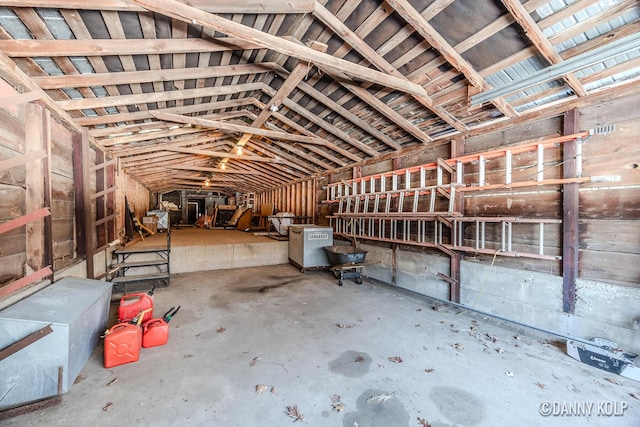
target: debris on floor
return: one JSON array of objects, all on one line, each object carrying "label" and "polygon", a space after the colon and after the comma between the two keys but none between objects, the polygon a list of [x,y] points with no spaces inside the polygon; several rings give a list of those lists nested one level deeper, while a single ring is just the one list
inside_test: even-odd
[{"label": "debris on floor", "polygon": [[300,413],[298,409],[297,404],[293,406],[287,406],[287,415],[292,418],[294,418],[294,422],[298,421],[302,421],[304,420],[304,416]]}]

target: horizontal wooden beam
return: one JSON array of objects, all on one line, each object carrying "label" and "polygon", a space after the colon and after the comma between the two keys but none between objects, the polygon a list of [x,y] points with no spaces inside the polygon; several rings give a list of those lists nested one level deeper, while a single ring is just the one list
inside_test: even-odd
[{"label": "horizontal wooden beam", "polygon": [[[210,13],[247,14],[297,14],[314,12],[315,0],[290,0],[284,1],[262,0],[244,0],[240,1],[228,0],[176,0],[181,3],[187,3],[196,8]],[[28,7],[81,10],[133,11],[137,12],[146,10],[122,0],[102,0],[98,2],[83,0],[29,0]],[[25,0],[0,0],[0,6],[19,7],[25,7]]]},{"label": "horizontal wooden beam", "polygon": [[272,61],[267,63],[241,64],[201,68],[197,67],[140,71],[130,71],[72,75],[38,76],[31,78],[43,89],[55,89],[73,87],[80,87],[101,86],[166,81],[222,77],[264,73],[273,71],[276,66]]},{"label": "horizontal wooden beam", "polygon": [[199,89],[189,89],[159,92],[154,92],[129,95],[109,96],[98,98],[92,98],[74,99],[63,101],[58,101],[57,105],[65,110],[74,110],[104,108],[112,106],[121,106],[132,105],[142,103],[144,104],[184,99],[212,96],[229,95],[237,93],[258,90],[262,88],[263,83],[244,83],[246,84],[215,87],[210,87]]},{"label": "horizontal wooden beam", "polygon": [[164,148],[160,145],[156,150],[164,150],[174,152],[221,158],[232,158],[237,160],[248,161],[266,162],[273,163],[277,163],[281,160],[271,157],[266,157],[246,155],[234,154],[226,152],[221,152],[201,149],[197,149],[177,147],[172,147]]},{"label": "horizontal wooden beam", "polygon": [[0,108],[3,108],[14,105],[31,102],[43,98],[43,94],[42,93],[30,91],[30,92],[21,93],[11,96],[4,97],[0,98]]},{"label": "horizontal wooden beam", "polygon": [[[185,105],[177,107],[167,108],[162,111],[180,114],[196,113],[204,111],[221,110],[248,105],[253,105],[256,100],[255,98],[249,96],[243,98],[191,105]],[[96,126],[102,124],[109,124],[149,119],[153,118],[148,110],[135,112],[110,114],[101,116],[80,118],[76,119],[77,124],[83,126]],[[90,131],[90,135],[98,137],[110,134],[108,129],[113,129],[118,133],[120,126],[115,127],[110,127],[103,129],[94,128]],[[234,112],[228,112],[227,114]]]},{"label": "horizontal wooden beam", "polygon": [[257,175],[261,174],[259,172],[243,170],[239,170],[229,169],[228,168],[224,169],[212,167],[195,166],[185,165],[174,165],[167,167],[170,169],[185,170],[194,171],[211,172],[233,174],[238,174]]},{"label": "horizontal wooden beam", "polygon": [[195,38],[177,39],[108,39],[100,40],[98,44],[95,39],[49,40],[36,39],[0,40],[0,51],[11,57],[29,57],[90,56],[133,55],[162,54],[167,53],[185,53],[208,52],[254,49],[261,49],[261,44],[249,43],[241,39],[230,37],[209,39]]},{"label": "horizontal wooden beam", "polygon": [[151,111],[150,114],[156,118],[163,120],[180,123],[185,123],[205,127],[235,132],[239,132],[262,136],[275,139],[288,140],[313,144],[325,145],[326,141],[321,138],[287,133],[257,128],[220,121],[186,116],[158,111]]},{"label": "horizontal wooden beam", "polygon": [[13,157],[6,160],[0,161],[0,171],[7,170],[17,166],[26,165],[27,163],[47,157],[47,152],[44,150],[40,150],[32,152],[26,154]]}]

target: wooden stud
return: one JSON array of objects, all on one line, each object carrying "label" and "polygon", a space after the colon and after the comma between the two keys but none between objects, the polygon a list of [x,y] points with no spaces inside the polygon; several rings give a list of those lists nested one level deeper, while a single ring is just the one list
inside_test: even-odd
[{"label": "wooden stud", "polygon": [[[562,260],[563,282],[563,311],[571,314],[575,313],[576,295],[576,281],[578,277],[579,242],[579,194],[578,183],[563,184],[563,206],[562,219],[563,237]],[[577,142],[574,140],[567,142],[563,145],[564,173],[564,178],[576,178],[576,146]],[[564,113],[564,134],[574,134],[579,130],[578,120],[579,114],[577,108]]]}]

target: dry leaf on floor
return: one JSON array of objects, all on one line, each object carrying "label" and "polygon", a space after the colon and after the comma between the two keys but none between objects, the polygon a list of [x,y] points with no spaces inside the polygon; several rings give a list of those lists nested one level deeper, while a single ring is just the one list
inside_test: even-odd
[{"label": "dry leaf on floor", "polygon": [[621,383],[614,379],[610,378],[605,378],[605,380],[609,381],[609,382],[614,384],[617,385],[622,385]]},{"label": "dry leaf on floor", "polygon": [[218,333],[221,333],[225,332],[226,329],[224,327],[220,327],[216,329],[217,334]]},{"label": "dry leaf on floor", "polygon": [[379,395],[369,397],[366,402],[370,404],[374,404],[381,403],[393,398],[394,397],[390,394],[387,393]]},{"label": "dry leaf on floor", "polygon": [[451,332],[457,333],[460,331],[457,329],[451,328],[453,329],[450,329]]},{"label": "dry leaf on floor", "polygon": [[431,427],[431,423],[430,425],[426,420],[419,417],[417,417],[418,422],[421,427]]},{"label": "dry leaf on floor", "polygon": [[640,400],[640,392],[636,393],[630,393],[630,396],[634,397],[635,399]]},{"label": "dry leaf on floor", "polygon": [[464,349],[464,345],[460,343],[456,343],[451,346],[454,348],[460,350]]},{"label": "dry leaf on floor", "polygon": [[506,371],[505,374],[506,375],[510,377],[513,377],[514,376],[513,372],[509,371]]},{"label": "dry leaf on floor", "polygon": [[261,360],[261,356],[256,356],[258,357],[254,357],[248,365],[252,367],[255,366],[257,362]]},{"label": "dry leaf on floor", "polygon": [[255,392],[258,394],[262,394],[270,388],[268,385],[261,384],[257,384],[255,388]]},{"label": "dry leaf on floor", "polygon": [[428,368],[424,370],[425,372],[430,373],[434,372],[436,370],[433,368]]},{"label": "dry leaf on floor", "polygon": [[107,411],[113,404],[113,402],[108,402],[102,409],[103,411]]},{"label": "dry leaf on floor", "polygon": [[545,384],[538,382],[536,383],[535,383],[539,388],[543,389],[547,386]]},{"label": "dry leaf on floor", "polygon": [[365,358],[359,355],[354,359],[354,362],[359,363],[364,361],[365,359]]},{"label": "dry leaf on floor", "polygon": [[335,410],[338,412],[343,412],[345,409],[345,405],[342,403],[337,403],[332,405],[333,410]]},{"label": "dry leaf on floor", "polygon": [[403,362],[403,359],[399,356],[395,356],[391,357],[388,357],[388,360],[395,363],[399,363]]},{"label": "dry leaf on floor", "polygon": [[421,309],[423,308],[419,308],[415,310],[418,311],[418,312],[423,310]]},{"label": "dry leaf on floor", "polygon": [[499,340],[498,338],[494,336],[489,334],[490,333],[485,333],[486,338],[495,343],[496,342]]},{"label": "dry leaf on floor", "polygon": [[119,379],[117,376],[116,378],[111,381],[106,385],[109,386],[110,386],[116,383]]},{"label": "dry leaf on floor", "polygon": [[339,403],[341,399],[341,396],[336,394],[335,394],[331,396],[330,395],[330,399],[332,403]]},{"label": "dry leaf on floor", "polygon": [[422,325],[418,323],[418,324],[413,325],[416,327],[420,327]]},{"label": "dry leaf on floor", "polygon": [[347,325],[343,324],[337,324],[335,325],[339,328],[352,328],[356,326],[355,324],[351,324]]},{"label": "dry leaf on floor", "polygon": [[270,392],[275,394],[276,392],[275,388],[273,385],[270,390]]},{"label": "dry leaf on floor", "polygon": [[504,353],[504,349],[500,348],[496,348],[496,352],[498,352],[500,354]]},{"label": "dry leaf on floor", "polygon": [[293,405],[295,406],[287,406],[287,415],[290,417],[294,418],[294,422],[297,421],[301,421],[305,418],[304,417],[299,411],[297,405]]}]

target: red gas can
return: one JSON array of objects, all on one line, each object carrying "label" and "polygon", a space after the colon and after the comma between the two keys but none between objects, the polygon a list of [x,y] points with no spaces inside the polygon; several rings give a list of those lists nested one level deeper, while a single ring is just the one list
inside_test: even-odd
[{"label": "red gas can", "polygon": [[104,340],[104,367],[109,368],[123,364],[138,361],[142,342],[142,329],[136,325],[128,323],[120,323],[110,328]]},{"label": "red gas can", "polygon": [[[118,318],[120,322],[129,322],[137,316],[143,310],[153,309],[153,298],[146,293],[138,293],[136,294],[129,294],[125,295],[121,298],[118,313]],[[150,320],[153,316],[153,310],[151,310],[143,315],[142,322]]]},{"label": "red gas can", "polygon": [[142,346],[145,348],[164,345],[168,342],[169,325],[165,320],[160,318],[161,319],[152,319],[143,324],[143,331]]}]

